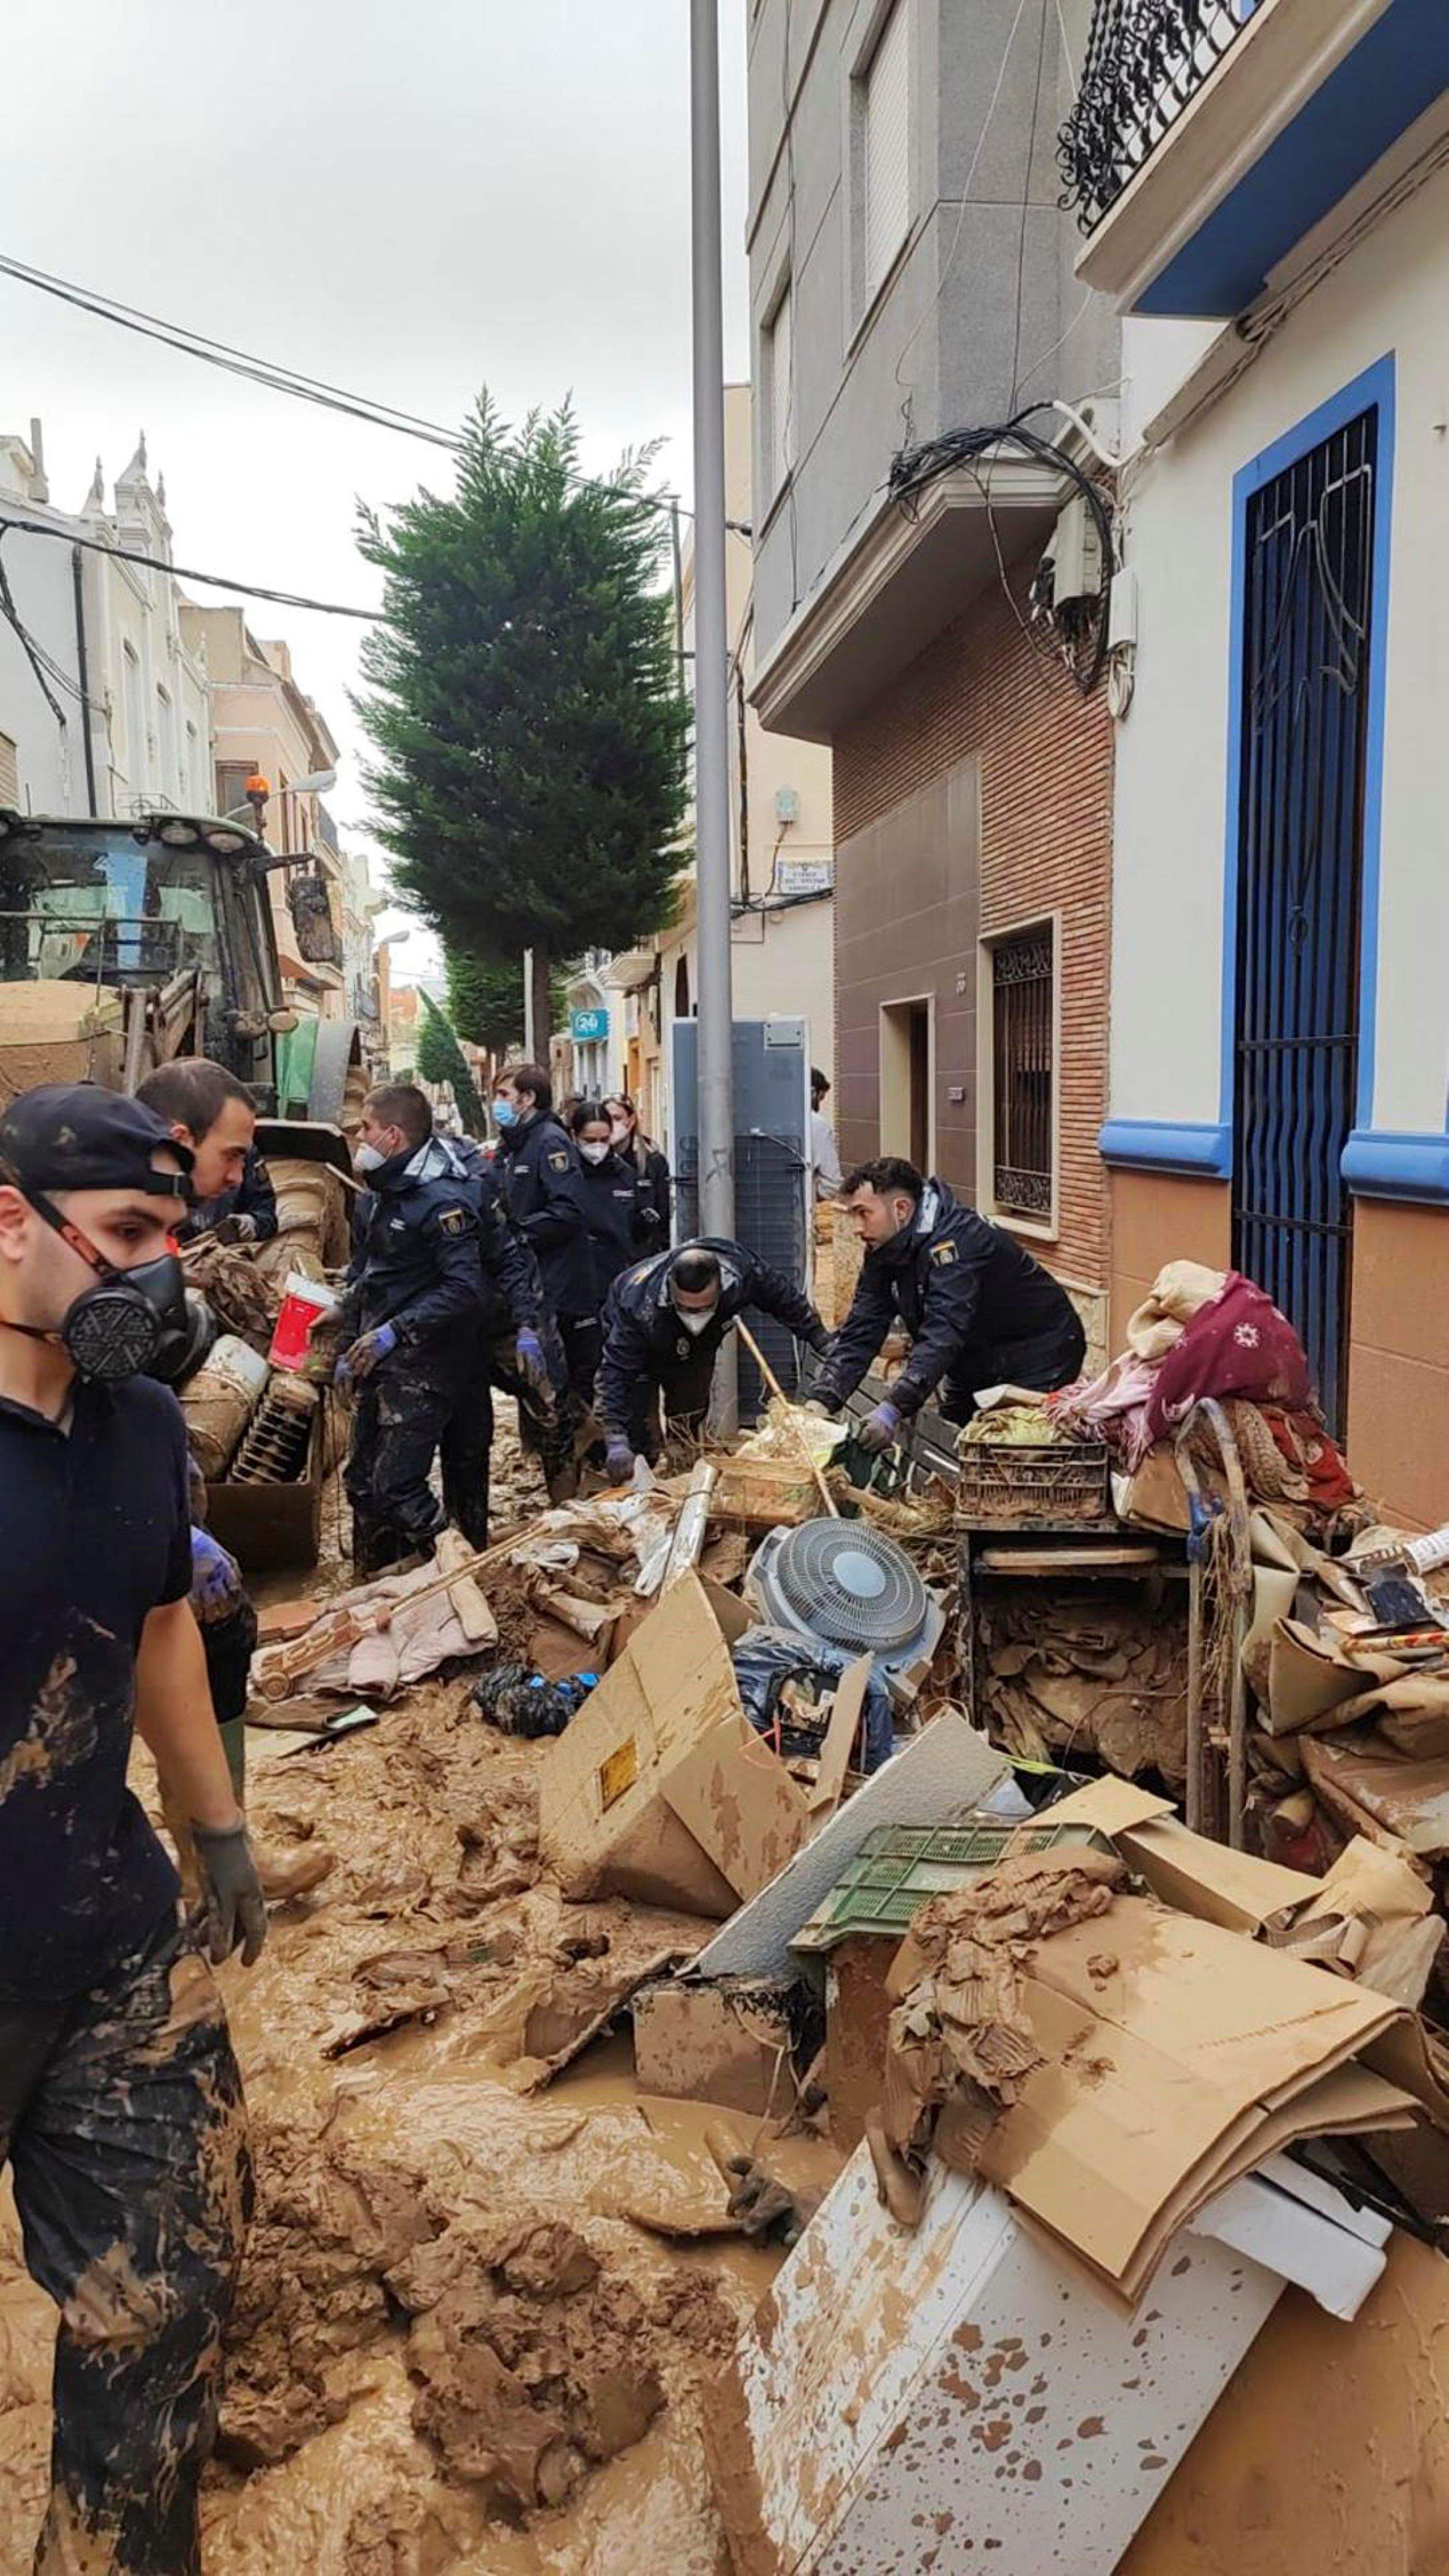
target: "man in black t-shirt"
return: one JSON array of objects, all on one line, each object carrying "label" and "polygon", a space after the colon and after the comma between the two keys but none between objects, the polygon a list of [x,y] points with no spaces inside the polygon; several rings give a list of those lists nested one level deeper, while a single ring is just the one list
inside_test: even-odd
[{"label": "man in black t-shirt", "polygon": [[[10,2161],[28,2268],[61,2309],[55,2352],[52,2487],[38,2564],[105,2567],[120,2576],[197,2576],[197,2482],[215,2435],[219,2355],[251,2189],[239,2080],[211,1967],[240,1942],[249,1964],[265,1936],[265,1910],[208,1695],[202,1644],[188,1601],[193,1576],[185,1439],[175,1396],[142,1373],[181,1309],[180,1267],[167,1239],[184,1211],[190,1155],[141,1104],[84,1086],[47,1086],[14,1100],[0,1119],[0,1814],[0,2162]],[[196,1931],[178,1921],[176,1872],[125,1781],[134,1725],[194,1838],[205,1913]]]}]

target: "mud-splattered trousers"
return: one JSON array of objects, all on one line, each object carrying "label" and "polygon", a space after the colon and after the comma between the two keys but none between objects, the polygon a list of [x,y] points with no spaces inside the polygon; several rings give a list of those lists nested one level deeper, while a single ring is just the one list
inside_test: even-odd
[{"label": "mud-splattered trousers", "polygon": [[50,2504],[35,2557],[36,2576],[105,2569],[108,2576],[200,2576],[197,2485],[215,2439],[222,2343],[252,2196],[241,2087],[215,1979],[184,1930],[169,1916],[150,1944],[100,1986],[64,2005],[0,2005],[0,2163],[10,2159],[29,2272],[61,2309],[53,2376],[54,2423]]},{"label": "mud-splattered trousers", "polygon": [[403,1344],[380,1363],[358,1388],[345,1482],[354,1517],[354,1565],[359,1576],[380,1571],[403,1556],[426,1551],[444,1521],[444,1511],[429,1481],[434,1459],[466,1396],[470,1379],[469,1360],[475,1337],[469,1324],[454,1327],[454,1349],[433,1339],[421,1345]]}]

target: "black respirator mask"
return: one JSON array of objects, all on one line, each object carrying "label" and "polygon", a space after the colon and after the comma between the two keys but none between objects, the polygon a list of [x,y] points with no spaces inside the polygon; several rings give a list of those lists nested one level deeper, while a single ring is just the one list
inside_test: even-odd
[{"label": "black respirator mask", "polygon": [[98,1284],[81,1290],[54,1331],[32,1326],[12,1326],[34,1338],[61,1342],[80,1377],[112,1384],[143,1372],[166,1381],[179,1371],[187,1356],[191,1337],[181,1262],[174,1252],[124,1270],[117,1269],[42,1192],[23,1190],[28,1202],[96,1274]]}]

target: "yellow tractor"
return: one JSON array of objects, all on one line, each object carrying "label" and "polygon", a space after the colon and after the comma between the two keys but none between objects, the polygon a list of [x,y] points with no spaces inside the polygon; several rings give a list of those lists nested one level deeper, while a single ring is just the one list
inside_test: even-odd
[{"label": "yellow tractor", "polygon": [[[181,1055],[206,1055],[224,1064],[251,1087],[268,1118],[355,1128],[367,1082],[358,1023],[315,1019],[285,1006],[266,876],[287,861],[238,821],[164,813],[128,820],[46,819],[0,809],[0,1102],[40,1082],[87,1080],[131,1092],[150,1070]],[[324,886],[303,872],[287,888],[303,956],[341,962]]]}]

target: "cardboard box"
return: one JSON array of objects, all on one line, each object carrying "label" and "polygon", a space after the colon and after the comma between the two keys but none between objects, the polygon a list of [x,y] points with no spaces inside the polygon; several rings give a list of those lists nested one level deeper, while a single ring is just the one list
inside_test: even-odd
[{"label": "cardboard box", "polygon": [[789,2111],[796,2097],[792,2076],[793,2034],[782,1987],[774,1980],[736,1979],[714,1985],[680,1977],[637,1994],[632,2007],[636,2080],[643,2091],[668,2097],[706,2102],[758,2116]]},{"label": "cardboard box", "polygon": [[540,1848],[568,1898],[609,1894],[722,1919],[771,1880],[808,1835],[811,1814],[804,1794],[749,1724],[740,1701],[729,1651],[751,1620],[735,1597],[692,1572],[683,1575],[644,1619],[544,1764],[540,1784]]},{"label": "cardboard box", "polygon": [[838,1943],[826,1964],[826,2036],[824,2078],[828,2098],[830,2135],[838,2146],[852,2151],[865,2135],[867,2121],[881,2103],[887,2029],[892,2003],[886,1985],[899,1945],[894,1939],[857,1933]]}]

